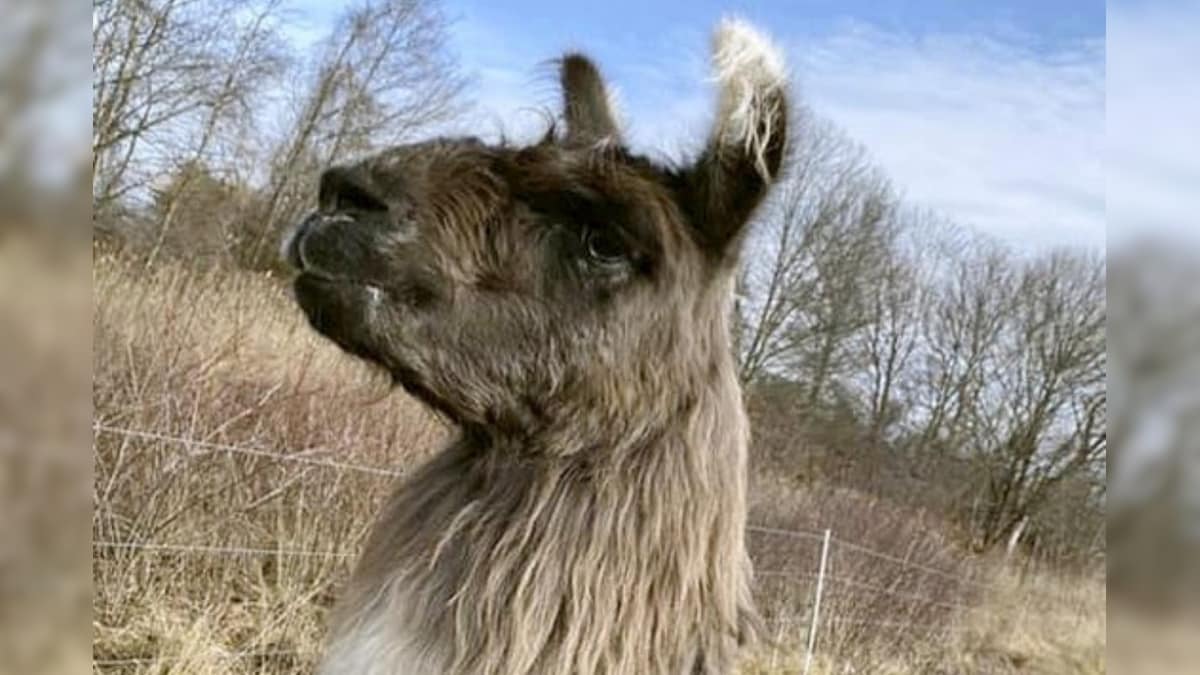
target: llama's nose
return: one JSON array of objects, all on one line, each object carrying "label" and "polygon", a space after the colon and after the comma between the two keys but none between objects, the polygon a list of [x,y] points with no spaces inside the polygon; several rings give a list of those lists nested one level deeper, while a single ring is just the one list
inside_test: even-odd
[{"label": "llama's nose", "polygon": [[[322,172],[319,180],[318,201],[320,210],[326,212],[350,210],[363,213],[380,212],[388,212],[388,203],[368,173],[360,167],[332,167]],[[393,183],[397,180],[392,176]]]},{"label": "llama's nose", "polygon": [[381,274],[386,267],[380,252],[386,246],[393,246],[401,242],[393,211],[372,180],[361,168],[334,167],[323,172],[320,181],[317,209],[303,217],[281,240],[280,254],[283,261],[297,270],[337,278]]}]

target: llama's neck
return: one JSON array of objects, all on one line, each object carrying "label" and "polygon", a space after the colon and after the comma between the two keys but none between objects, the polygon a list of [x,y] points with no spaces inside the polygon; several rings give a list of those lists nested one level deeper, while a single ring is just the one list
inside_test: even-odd
[{"label": "llama's neck", "polygon": [[556,455],[510,447],[488,447],[489,440],[464,436],[405,483],[390,500],[369,542],[334,630],[355,631],[355,617],[382,611],[424,651],[443,655],[446,673],[726,673],[745,619],[752,616],[749,600],[749,568],[744,546],[746,423],[737,387],[730,377],[693,395],[693,404],[679,408],[676,419],[665,419],[641,445]]}]

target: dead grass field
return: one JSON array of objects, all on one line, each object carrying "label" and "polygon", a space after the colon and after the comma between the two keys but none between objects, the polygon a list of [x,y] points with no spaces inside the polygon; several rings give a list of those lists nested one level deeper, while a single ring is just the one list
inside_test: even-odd
[{"label": "dead grass field", "polygon": [[[318,339],[287,300],[284,286],[267,277],[164,266],[148,271],[111,254],[97,252],[94,263],[94,401],[93,636],[94,671],[110,673],[289,673],[310,671],[319,651],[324,618],[393,473],[404,474],[429,454],[448,433],[443,424],[369,370]],[[827,594],[814,673],[1104,673],[1105,594],[1103,581],[1016,570],[970,557],[956,548],[938,519],[842,490],[801,488],[773,475],[754,476],[754,522],[769,527],[804,531],[833,525],[839,538],[985,584],[987,588],[922,574],[843,549],[831,556],[831,571],[859,588]],[[752,533],[752,550],[760,577],[760,603],[768,616],[770,636],[747,660],[744,674],[800,673],[817,547],[813,542]],[[862,590],[866,583],[888,589],[890,595]]]}]

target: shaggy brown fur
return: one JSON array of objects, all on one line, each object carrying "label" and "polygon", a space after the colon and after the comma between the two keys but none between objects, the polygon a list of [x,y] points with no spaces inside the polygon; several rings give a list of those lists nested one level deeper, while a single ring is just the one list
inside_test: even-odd
[{"label": "shaggy brown fur", "polygon": [[570,54],[561,61],[565,131],[526,148],[490,147],[472,139],[440,140],[390,150],[355,165],[330,169],[320,181],[319,211],[305,221],[284,246],[299,271],[295,294],[314,327],[347,350],[387,368],[398,383],[460,426],[460,438],[398,488],[385,507],[336,611],[323,674],[651,674],[728,673],[757,622],[750,595],[751,571],[744,544],[747,425],[731,352],[729,324],[733,277],[742,229],[780,169],[787,115],[783,67],[771,45],[743,23],[726,21],[717,32],[714,57],[721,94],[717,121],[706,148],[690,167],[664,168],[625,149],[597,69],[585,57]]}]

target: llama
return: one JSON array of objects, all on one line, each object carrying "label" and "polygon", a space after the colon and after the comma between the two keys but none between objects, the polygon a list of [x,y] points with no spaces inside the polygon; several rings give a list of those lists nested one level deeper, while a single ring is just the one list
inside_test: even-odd
[{"label": "llama", "polygon": [[321,175],[317,209],[284,242],[284,255],[299,272],[293,286],[298,303],[315,329],[348,352],[384,368],[398,385],[449,419],[459,431],[454,441],[399,485],[382,509],[351,579],[333,614],[322,675],[706,674],[731,672],[740,646],[755,637],[759,621],[751,599],[752,571],[745,545],[748,426],[731,348],[730,324],[736,263],[745,225],[777,177],[785,153],[786,73],[777,48],[743,21],[726,19],[716,29],[712,48],[719,107],[706,146],[688,166],[666,166],[628,151],[599,71],[585,55],[569,54],[559,61],[564,122],[529,147],[489,146],[475,139],[440,139],[390,149],[352,165],[330,168]]}]

